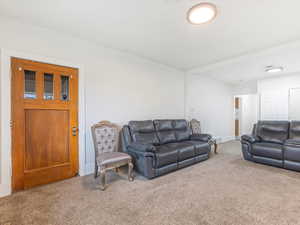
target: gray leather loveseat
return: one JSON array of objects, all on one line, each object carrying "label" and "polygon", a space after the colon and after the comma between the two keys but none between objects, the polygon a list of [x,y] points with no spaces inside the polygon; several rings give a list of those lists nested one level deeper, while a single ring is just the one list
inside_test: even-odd
[{"label": "gray leather loveseat", "polygon": [[186,120],[149,120],[145,121],[130,121],[129,124],[124,126],[121,132],[121,138],[123,151],[131,155],[133,159],[135,169],[144,176],[148,178],[156,177],[186,166],[208,159],[211,148],[208,143],[211,138],[209,134],[192,135],[190,129]]},{"label": "gray leather loveseat", "polygon": [[241,138],[243,157],[247,160],[265,164],[297,171],[300,171],[300,121],[259,121],[256,126],[252,135],[243,135]]}]

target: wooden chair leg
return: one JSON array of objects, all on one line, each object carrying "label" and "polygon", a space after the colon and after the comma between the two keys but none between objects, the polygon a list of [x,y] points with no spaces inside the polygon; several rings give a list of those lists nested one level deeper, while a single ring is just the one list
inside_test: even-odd
[{"label": "wooden chair leg", "polygon": [[95,167],[94,178],[96,179],[98,175],[98,167],[96,163],[95,162]]},{"label": "wooden chair leg", "polygon": [[100,188],[103,192],[105,190],[106,186],[106,170],[105,169],[101,169],[100,172]]},{"label": "wooden chair leg", "polygon": [[217,154],[218,154],[217,147],[218,149],[218,146],[215,142],[214,144],[214,153]]},{"label": "wooden chair leg", "polygon": [[133,171],[133,166],[132,162],[129,162],[128,165],[128,179],[129,181],[133,181],[134,180]]}]

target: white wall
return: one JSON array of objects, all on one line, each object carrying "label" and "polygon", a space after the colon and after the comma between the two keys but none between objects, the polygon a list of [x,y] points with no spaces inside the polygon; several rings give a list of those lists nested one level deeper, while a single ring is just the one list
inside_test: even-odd
[{"label": "white wall", "polygon": [[215,136],[222,138],[222,141],[230,140],[234,138],[234,115],[233,92],[233,87],[220,81],[208,78],[204,75],[206,74],[198,75],[186,74],[186,115],[188,119],[195,118],[202,122],[201,123],[202,132],[209,133]]},{"label": "white wall", "polygon": [[[126,123],[130,120],[138,120],[160,118],[184,118],[184,73],[174,69],[148,60],[143,58],[107,48],[66,35],[60,32],[51,31],[47,29],[21,24],[1,18],[0,23],[0,48],[63,60],[65,61],[77,63],[84,66],[85,82],[85,109],[80,110],[86,110],[86,150],[86,173],[91,173],[94,165],[94,156],[89,126],[101,120],[108,120],[120,124]],[[0,157],[1,166],[6,159]],[[8,149],[1,149],[2,156],[4,151],[11,151]],[[8,180],[0,180],[0,185]],[[1,74],[1,76],[9,76],[9,74]],[[7,107],[2,104],[1,107]]]},{"label": "white wall", "polygon": [[296,88],[300,88],[300,74],[296,73],[296,74],[287,75],[271,78],[260,80],[258,82],[258,92],[260,95],[260,119],[271,119],[286,120],[290,119],[289,112],[289,93],[290,89]]},{"label": "white wall", "polygon": [[243,95],[256,94],[257,92],[257,81],[245,81],[247,82],[242,82],[236,85],[234,85],[233,91],[234,95]]},{"label": "white wall", "polygon": [[257,122],[258,118],[258,113],[259,99],[257,94],[253,94],[249,95],[245,95],[239,96],[241,100],[240,109],[240,133],[241,135],[246,134],[250,134],[252,133],[253,125]]},{"label": "white wall", "polygon": [[259,93],[271,91],[287,91],[291,88],[299,88],[300,86],[300,72],[298,73],[275,77],[272,78],[262,79],[258,81],[258,91]]}]

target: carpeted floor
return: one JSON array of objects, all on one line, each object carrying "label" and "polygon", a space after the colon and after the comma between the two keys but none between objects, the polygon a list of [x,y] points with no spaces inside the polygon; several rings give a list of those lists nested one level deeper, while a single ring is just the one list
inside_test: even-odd
[{"label": "carpeted floor", "polygon": [[211,158],[206,161],[152,180],[146,180],[138,176],[135,181],[130,183],[123,177],[111,174],[108,189],[104,192],[97,190],[92,176],[79,177],[17,193],[9,197],[0,199],[0,224],[22,225],[27,224],[42,225],[46,224],[57,225],[95,225],[145,225],[151,224],[158,225],[244,225],[250,224],[275,225],[293,225],[300,224],[300,173],[253,163],[242,160],[239,142],[231,142],[220,146],[218,155],[211,154]]}]

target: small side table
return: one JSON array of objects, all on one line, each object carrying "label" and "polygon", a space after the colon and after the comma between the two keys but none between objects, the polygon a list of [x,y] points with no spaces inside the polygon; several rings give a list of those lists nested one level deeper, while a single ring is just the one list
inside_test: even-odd
[{"label": "small side table", "polygon": [[218,149],[217,138],[214,138],[213,136],[213,138],[209,140],[209,145],[213,146],[212,145],[214,146],[214,153],[217,154],[218,154],[217,149]]}]

